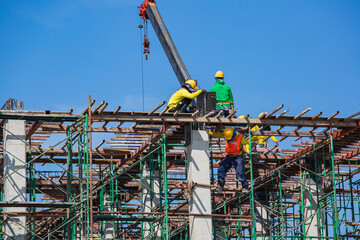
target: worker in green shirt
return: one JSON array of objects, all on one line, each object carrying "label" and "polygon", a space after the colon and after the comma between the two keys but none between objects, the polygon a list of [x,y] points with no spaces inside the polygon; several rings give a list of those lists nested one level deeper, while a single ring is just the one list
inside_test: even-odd
[{"label": "worker in green shirt", "polygon": [[217,100],[216,111],[218,112],[223,111],[223,115],[226,116],[232,111],[233,107],[233,96],[231,88],[224,82],[224,73],[221,71],[217,71],[215,75],[215,79],[216,81],[215,85],[211,87],[210,92],[216,92],[216,102]]}]

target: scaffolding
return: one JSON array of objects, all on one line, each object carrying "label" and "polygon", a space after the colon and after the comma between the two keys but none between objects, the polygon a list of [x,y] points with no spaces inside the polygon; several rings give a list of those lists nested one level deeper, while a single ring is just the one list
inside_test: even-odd
[{"label": "scaffolding", "polygon": [[[45,112],[4,110],[0,112],[0,124],[2,132],[8,131],[4,125],[5,121],[26,120],[26,162],[22,163],[26,171],[26,188],[27,202],[4,202],[4,189],[1,183],[0,208],[25,207],[26,211],[15,214],[2,209],[0,216],[0,239],[7,239],[3,226],[18,215],[26,216],[26,233],[28,239],[190,239],[191,228],[188,218],[205,216],[189,212],[189,205],[194,187],[200,184],[188,180],[188,149],[186,143],[186,125],[202,124],[209,128],[220,124],[237,128],[250,140],[254,135],[275,136],[298,140],[304,137],[311,140],[293,144],[294,149],[281,149],[274,147],[259,153],[251,140],[250,154],[245,156],[246,177],[251,184],[250,192],[243,192],[233,172],[228,172],[224,192],[216,190],[218,162],[224,157],[225,141],[211,139],[209,143],[210,183],[202,186],[210,188],[212,213],[208,215],[212,220],[212,239],[360,239],[360,121],[356,114],[345,118],[338,118],[335,113],[329,117],[313,116],[303,116],[307,110],[295,116],[285,116],[283,112],[275,115],[282,107],[277,108],[262,118],[256,119],[230,117],[222,118],[216,115],[198,116],[189,114],[157,112],[164,104],[164,102],[149,112],[122,112],[119,107],[113,111],[105,110],[108,104],[102,101],[96,108],[93,100],[81,115],[70,112]],[[278,127],[275,131],[250,131],[254,125]],[[3,169],[3,155],[7,153],[1,133],[1,165]],[[106,133],[110,138],[99,141],[96,133]],[[56,139],[57,143],[42,148],[50,139]],[[1,172],[1,181],[8,177]],[[300,132],[300,128],[311,128],[307,131]],[[121,126],[128,123],[128,127]]]},{"label": "scaffolding", "polygon": [[[214,228],[214,236],[220,239],[349,239],[355,238],[359,232],[358,226],[360,221],[359,206],[360,201],[358,189],[359,181],[359,159],[337,159],[334,155],[334,142],[332,136],[313,144],[314,148],[305,155],[284,164],[279,164],[273,168],[253,159],[250,153],[249,174],[253,185],[248,195],[239,195],[237,191],[233,199],[219,203],[214,213],[221,212],[225,213],[233,211],[241,215],[244,220],[240,223],[223,222],[221,229]],[[266,173],[254,178],[254,166],[265,169]],[[315,234],[309,234],[309,225],[314,225]],[[238,182],[236,182],[236,188],[238,188]]]}]

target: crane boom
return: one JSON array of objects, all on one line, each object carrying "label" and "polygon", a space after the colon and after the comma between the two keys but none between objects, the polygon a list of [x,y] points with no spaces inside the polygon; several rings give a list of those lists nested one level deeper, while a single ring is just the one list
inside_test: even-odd
[{"label": "crane boom", "polygon": [[165,52],[170,63],[181,85],[183,85],[187,79],[192,79],[175,45],[165,24],[155,3],[155,0],[145,0],[143,4],[139,6],[139,15],[145,19],[149,19]]},{"label": "crane boom", "polygon": [[[179,53],[162,18],[154,0],[144,0],[144,3],[139,6],[139,15],[144,19],[149,19],[165,52],[170,63],[181,85],[183,85],[187,79],[192,79],[184,63],[181,58]],[[199,115],[204,115],[215,110],[216,108],[216,93],[212,92],[207,92],[200,95],[197,97],[201,99],[198,105],[196,99],[193,98],[192,105],[200,109]],[[196,129],[203,129],[204,127],[197,124],[185,124],[185,147],[192,143],[191,136],[191,130],[193,126]],[[148,47],[149,45],[148,38],[145,45],[144,41],[144,51],[146,46],[147,53],[149,53]]]}]

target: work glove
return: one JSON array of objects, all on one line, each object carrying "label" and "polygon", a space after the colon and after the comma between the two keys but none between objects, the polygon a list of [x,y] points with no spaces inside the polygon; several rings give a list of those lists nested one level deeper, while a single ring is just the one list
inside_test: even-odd
[{"label": "work glove", "polygon": [[193,113],[197,110],[196,107],[189,105],[189,113]]},{"label": "work glove", "polygon": [[202,89],[202,92],[205,93],[208,91],[206,89]]}]

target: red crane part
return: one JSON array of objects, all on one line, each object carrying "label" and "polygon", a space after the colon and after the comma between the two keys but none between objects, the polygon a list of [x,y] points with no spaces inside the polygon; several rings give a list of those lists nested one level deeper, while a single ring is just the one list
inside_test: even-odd
[{"label": "red crane part", "polygon": [[148,6],[149,2],[151,2],[155,3],[155,0],[145,0],[144,3],[139,6],[139,16],[140,16],[144,19],[148,18],[146,16],[146,10]]},{"label": "red crane part", "polygon": [[144,50],[143,52],[146,56],[146,61],[148,58],[148,54],[150,53],[149,48],[150,42],[148,38],[144,38],[143,43]]}]

